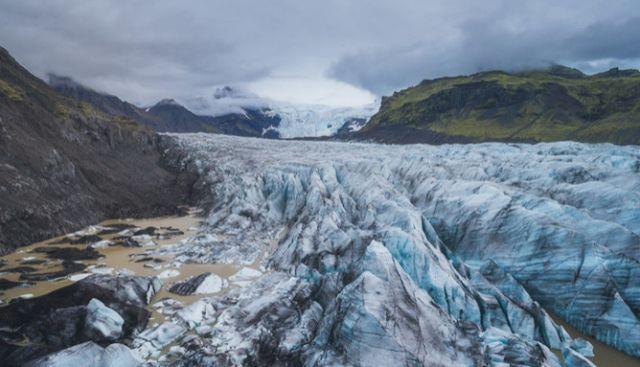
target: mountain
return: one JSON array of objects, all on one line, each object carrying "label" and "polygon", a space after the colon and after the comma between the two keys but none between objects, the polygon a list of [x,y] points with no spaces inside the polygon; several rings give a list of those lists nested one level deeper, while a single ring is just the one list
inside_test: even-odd
[{"label": "mountain", "polygon": [[341,136],[348,132],[352,132],[362,127],[368,118],[375,113],[376,108],[374,104],[361,107],[332,107],[320,105],[297,105],[264,100],[257,96],[226,86],[217,89],[209,98],[199,97],[187,102],[189,108],[170,98],[164,99],[146,109],[140,108],[115,96],[96,91],[77,82],[70,78],[49,74],[49,84],[58,91],[67,96],[90,104],[102,111],[113,116],[125,116],[150,127],[159,132],[203,132],[252,137],[283,138]]},{"label": "mountain", "polygon": [[270,129],[279,124],[279,118],[262,109],[246,109],[241,113],[230,113],[219,116],[215,116],[197,115],[175,101],[171,99],[166,99],[161,101],[152,107],[146,110],[147,113],[165,123],[165,128],[158,131],[179,132],[200,132],[221,133],[231,135],[258,137],[268,137],[277,138],[279,135],[269,134]]},{"label": "mountain", "polygon": [[[60,93],[79,101],[88,103],[97,109],[107,114],[115,117],[122,116],[132,119],[159,132],[199,132],[220,133],[243,136],[253,136],[278,137],[278,135],[272,132],[272,128],[278,125],[280,119],[267,110],[247,108],[240,113],[229,113],[218,116],[209,116],[196,114],[173,99],[164,99],[147,109],[140,108],[113,95],[96,91],[79,83],[68,77],[58,76],[54,74],[49,74],[49,84]],[[229,89],[222,91],[228,95],[233,91]]]},{"label": "mountain", "polygon": [[214,122],[216,126],[221,130],[223,134],[241,136],[273,138],[281,138],[276,128],[281,124],[281,119],[279,115],[273,113],[270,109],[262,108],[245,108],[243,113],[231,113],[214,117],[207,117]]},{"label": "mountain", "polygon": [[100,110],[112,116],[124,116],[152,127],[157,130],[161,126],[160,121],[158,121],[151,116],[145,113],[145,111],[132,104],[122,100],[116,96],[94,90],[79,83],[69,77],[61,76],[52,73],[48,73],[48,84],[60,93],[76,100],[88,103]]},{"label": "mountain", "polygon": [[494,141],[521,141],[530,142],[572,140],[587,142],[610,142],[620,144],[640,144],[640,73],[636,70],[620,70],[616,68],[600,74],[589,76],[577,70],[562,66],[555,66],[548,69],[514,73],[495,71],[478,73],[469,76],[449,77],[423,81],[419,84],[383,98],[380,109],[361,132],[354,135],[358,138],[401,143],[412,143],[416,142],[437,143]]},{"label": "mountain", "polygon": [[205,132],[216,133],[220,132],[210,120],[203,116],[196,115],[172,99],[163,99],[153,106],[145,110],[145,114],[156,122],[153,126],[156,131],[163,132],[177,132],[181,133],[188,132]]},{"label": "mountain", "polygon": [[49,85],[64,95],[79,101],[88,103],[99,110],[112,116],[124,116],[150,127],[159,132],[219,132],[209,121],[192,113],[171,99],[165,99],[148,109],[142,109],[113,95],[96,91],[79,83],[68,77],[58,76],[54,74],[49,74]]},{"label": "mountain", "polygon": [[[18,245],[43,239],[112,217],[129,216],[148,216],[175,212],[186,197],[176,174],[160,165],[161,155],[158,148],[159,138],[152,130],[123,115],[117,116],[103,112],[107,108],[126,110],[127,106],[111,98],[100,98],[92,104],[64,96],[30,73],[16,62],[5,49],[0,48],[0,204],[0,254]],[[65,80],[57,86],[87,99],[95,97]],[[95,107],[99,102],[103,108]]]}]

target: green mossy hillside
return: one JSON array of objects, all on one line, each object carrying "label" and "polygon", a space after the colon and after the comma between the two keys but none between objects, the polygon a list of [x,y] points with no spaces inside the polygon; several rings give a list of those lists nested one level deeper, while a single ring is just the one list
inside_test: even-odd
[{"label": "green mossy hillside", "polygon": [[555,65],[550,69],[515,73],[497,71],[480,73],[468,76],[450,77],[424,81],[417,85],[383,98],[380,111],[372,117],[361,133],[394,142],[394,136],[383,137],[381,133],[394,135],[394,131],[410,130],[427,137],[437,136],[441,140],[449,142],[502,141],[548,141],[571,140],[590,142],[610,142],[620,144],[640,144],[640,71],[612,69],[604,73],[588,76],[575,69]]}]

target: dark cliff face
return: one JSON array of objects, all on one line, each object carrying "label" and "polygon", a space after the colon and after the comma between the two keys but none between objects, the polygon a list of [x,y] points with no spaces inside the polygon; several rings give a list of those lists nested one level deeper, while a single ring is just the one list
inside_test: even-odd
[{"label": "dark cliff face", "polygon": [[371,138],[387,142],[408,143],[422,142],[431,143],[500,141],[524,141],[529,142],[571,140],[587,142],[610,142],[620,144],[640,144],[640,73],[634,70],[613,70],[588,77],[577,70],[559,66],[546,70],[511,74],[503,72],[486,72],[467,76],[427,80],[415,86],[383,98],[380,110],[360,133],[353,135],[358,138]]},{"label": "dark cliff face", "polygon": [[162,167],[161,156],[158,147],[158,136],[151,130],[124,116],[114,117],[87,103],[65,97],[31,74],[14,60],[6,50],[0,48],[0,204],[0,253],[19,245],[43,239],[112,217],[131,216],[149,216],[172,213],[187,199],[189,182],[170,170]]}]

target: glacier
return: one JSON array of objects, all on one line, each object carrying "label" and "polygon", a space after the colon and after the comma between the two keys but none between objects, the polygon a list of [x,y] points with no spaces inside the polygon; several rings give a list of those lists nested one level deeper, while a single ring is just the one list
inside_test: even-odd
[{"label": "glacier", "polygon": [[263,98],[242,88],[225,86],[217,89],[212,95],[205,95],[184,101],[191,110],[198,114],[209,116],[222,116],[228,114],[240,114],[249,117],[251,111],[255,111],[268,117],[272,118],[272,122],[278,120],[278,124],[272,124],[263,129],[261,137],[276,136],[283,139],[313,137],[324,137],[333,136],[341,132],[345,133],[359,130],[378,111],[381,101],[378,99],[369,104],[350,106],[341,106],[317,104],[293,103]]},{"label": "glacier", "polygon": [[[278,126],[271,128],[279,133],[280,138],[313,137],[332,136],[336,134],[343,126],[351,131],[356,131],[360,129],[378,109],[380,103],[374,103],[362,106],[348,107],[337,107],[322,105],[289,104],[281,102],[270,102],[268,114],[280,116],[280,122]],[[355,124],[349,124],[354,121],[361,121],[361,123]]]},{"label": "glacier", "polygon": [[[561,359],[550,350],[561,351],[567,364],[587,365],[591,347],[587,341],[572,338],[552,319],[550,312],[590,335],[629,354],[640,357],[640,238],[640,148],[632,146],[594,145],[565,142],[545,144],[410,145],[402,146],[354,143],[282,141],[203,134],[164,134],[165,159],[177,167],[197,167],[210,207],[204,228],[198,235],[157,251],[173,254],[176,262],[258,264],[260,269],[224,294],[201,298],[185,318],[171,309],[164,328],[178,331],[179,358],[159,361],[173,366],[215,365],[393,365],[466,366],[489,365],[563,366]],[[148,340],[157,326],[133,345],[144,345],[143,355],[154,355],[153,345],[166,345]]]}]

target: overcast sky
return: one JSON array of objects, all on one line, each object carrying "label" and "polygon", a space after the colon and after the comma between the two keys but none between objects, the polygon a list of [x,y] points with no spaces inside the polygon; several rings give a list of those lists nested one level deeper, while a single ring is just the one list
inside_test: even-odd
[{"label": "overcast sky", "polygon": [[147,105],[167,96],[181,100],[210,95],[218,86],[229,85],[249,91],[262,97],[298,103],[320,103],[332,105],[359,105],[371,102],[374,98],[417,83],[423,79],[494,69],[514,70],[562,63],[577,67],[587,72],[595,72],[615,66],[639,68],[640,64],[640,1],[559,0],[547,1],[485,0],[481,1],[371,0],[328,0],[314,1],[292,0],[166,1],[0,0],[0,45],[8,49],[22,64],[42,78],[48,71],[69,76],[96,89],[108,92],[140,105]]}]

